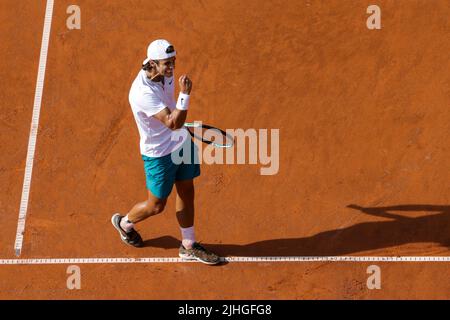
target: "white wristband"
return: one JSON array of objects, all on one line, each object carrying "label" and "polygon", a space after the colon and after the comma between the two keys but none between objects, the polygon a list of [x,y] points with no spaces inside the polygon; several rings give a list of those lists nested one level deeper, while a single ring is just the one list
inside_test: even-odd
[{"label": "white wristband", "polygon": [[189,105],[189,101],[190,97],[188,94],[180,93],[178,99],[176,106],[177,109],[185,111],[186,110],[188,110]]}]

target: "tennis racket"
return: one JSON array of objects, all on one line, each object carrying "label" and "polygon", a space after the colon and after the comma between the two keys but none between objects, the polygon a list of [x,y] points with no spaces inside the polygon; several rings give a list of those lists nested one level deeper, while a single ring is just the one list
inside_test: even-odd
[{"label": "tennis racket", "polygon": [[207,144],[210,144],[217,148],[231,148],[234,144],[234,138],[230,134],[225,132],[225,131],[215,127],[209,125],[203,124],[200,122],[186,122],[184,125],[187,129],[193,138],[195,138]]}]

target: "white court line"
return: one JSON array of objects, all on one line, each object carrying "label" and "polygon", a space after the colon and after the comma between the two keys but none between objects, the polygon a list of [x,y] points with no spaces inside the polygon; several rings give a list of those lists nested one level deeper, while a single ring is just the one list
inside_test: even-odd
[{"label": "white court line", "polygon": [[[450,262],[450,256],[405,256],[401,257],[353,256],[297,256],[275,257],[224,257],[220,260],[233,263],[253,263],[270,262],[274,263],[285,262]],[[149,264],[166,263],[174,263],[197,262],[195,261],[187,261],[180,258],[170,257],[153,257],[151,258],[61,258],[27,259],[0,259],[0,265],[40,265],[63,264],[130,264],[145,263]]]},{"label": "white court line", "polygon": [[17,229],[15,243],[15,252],[16,256],[20,256],[22,248],[24,231],[29,198],[33,165],[38,128],[44,82],[48,48],[53,11],[54,0],[47,0],[47,1],[41,48],[40,55],[39,65],[34,102],[30,133],[27,153],[26,164],[21,200],[20,205]]}]

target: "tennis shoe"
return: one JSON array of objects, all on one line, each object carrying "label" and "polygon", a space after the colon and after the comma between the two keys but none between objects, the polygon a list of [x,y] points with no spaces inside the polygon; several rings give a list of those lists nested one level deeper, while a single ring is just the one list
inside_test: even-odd
[{"label": "tennis shoe", "polygon": [[143,241],[141,237],[137,231],[133,229],[129,232],[127,232],[120,227],[120,224],[121,220],[125,217],[121,216],[118,212],[112,216],[111,221],[114,227],[119,233],[122,241],[128,245],[136,247],[142,247],[143,245]]},{"label": "tennis shoe", "polygon": [[207,250],[201,245],[197,242],[195,242],[192,247],[191,249],[187,249],[182,245],[180,246],[179,251],[179,257],[185,260],[196,260],[205,264],[212,265],[218,264],[221,261],[219,256]]}]

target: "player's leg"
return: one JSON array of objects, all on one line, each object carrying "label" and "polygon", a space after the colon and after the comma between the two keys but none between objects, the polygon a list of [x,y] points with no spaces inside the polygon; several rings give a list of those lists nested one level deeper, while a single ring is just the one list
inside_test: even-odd
[{"label": "player's leg", "polygon": [[184,259],[197,260],[206,264],[216,264],[220,262],[219,256],[207,250],[196,241],[194,229],[194,218],[195,214],[194,201],[195,195],[193,179],[200,175],[200,164],[194,159],[199,157],[197,154],[198,150],[193,142],[191,140],[191,162],[181,164],[177,170],[175,183],[177,192],[176,207],[176,212],[182,235],[182,243],[179,252],[179,256]]},{"label": "player's leg", "polygon": [[177,193],[176,200],[176,211],[177,219],[181,228],[188,228],[194,226],[194,196],[195,196],[193,180],[183,180],[181,181],[176,181],[176,189]]},{"label": "player's leg", "polygon": [[131,223],[137,223],[151,216],[161,213],[164,209],[167,202],[167,198],[161,199],[152,194],[153,193],[148,189],[148,200],[138,203],[129,211],[127,215],[128,219]]},{"label": "player's leg", "polygon": [[176,189],[177,193],[176,200],[176,214],[179,225],[181,230],[182,236],[182,243],[183,247],[191,249],[195,242],[194,225],[194,187],[193,180],[192,179],[188,180],[176,181]]},{"label": "player's leg", "polygon": [[216,264],[220,262],[219,256],[207,250],[196,241],[194,229],[194,217],[195,213],[194,202],[194,196],[195,196],[193,180],[186,180],[176,181],[177,198],[176,199],[176,213],[182,235],[182,243],[179,252],[179,256],[185,259],[196,260],[208,264]]},{"label": "player's leg", "polygon": [[193,179],[200,175],[200,165],[198,162],[198,150],[192,140],[188,139],[180,151],[180,155],[184,156],[185,154],[189,154],[188,158],[191,161],[183,161],[183,163],[178,166],[175,178],[175,182],[177,194],[176,201],[176,215],[181,229],[182,237],[182,246],[188,249],[192,248],[195,241],[194,228],[194,196],[195,196]]},{"label": "player's leg", "polygon": [[143,245],[142,239],[138,232],[135,229],[135,223],[139,222],[149,217],[160,213],[164,210],[167,200],[167,198],[160,199],[152,194],[151,191],[148,191],[148,199],[135,205],[129,212],[125,217],[117,213],[113,216],[111,221],[114,226],[119,232],[121,236],[122,241],[132,246],[139,247]]},{"label": "player's leg", "polygon": [[122,241],[130,245],[137,247],[142,246],[143,242],[141,237],[134,228],[135,224],[149,217],[160,213],[164,210],[168,197],[172,190],[175,181],[175,177],[177,166],[171,162],[170,155],[158,158],[153,158],[142,156],[144,162],[144,166],[146,177],[146,184],[148,191],[148,196],[147,200],[137,204],[130,210],[126,216],[123,216],[118,213],[114,214],[111,221],[114,227],[119,231]]}]

